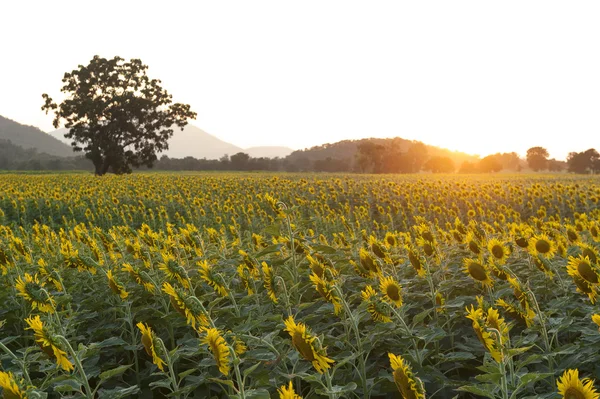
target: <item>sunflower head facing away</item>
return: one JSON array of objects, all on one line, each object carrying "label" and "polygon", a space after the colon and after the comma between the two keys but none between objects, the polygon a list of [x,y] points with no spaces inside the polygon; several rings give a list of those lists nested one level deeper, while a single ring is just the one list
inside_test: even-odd
[{"label": "sunflower head facing away", "polygon": [[146,324],[139,322],[137,325],[142,334],[141,341],[147,354],[152,357],[154,363],[161,371],[165,371],[164,370],[165,363],[160,356],[161,346],[159,342],[158,343],[159,338],[155,336],[155,335],[151,328]]},{"label": "sunflower head facing away", "polygon": [[3,391],[3,399],[23,399],[27,398],[26,392],[21,389],[22,381],[17,381],[12,373],[0,371],[0,387]]},{"label": "sunflower head facing away", "polygon": [[39,315],[30,317],[25,320],[29,327],[26,329],[30,329],[34,331],[35,340],[38,345],[49,357],[54,359],[59,367],[66,371],[70,371],[74,370],[74,366],[69,360],[65,351],[61,347],[61,345],[52,333],[49,327],[44,324]]},{"label": "sunflower head facing away", "polygon": [[208,345],[209,350],[213,355],[219,370],[226,377],[230,371],[230,366],[231,356],[229,348],[224,338],[216,328],[210,328],[206,330],[206,336],[200,341],[204,344]]},{"label": "sunflower head facing away", "polygon": [[421,380],[415,376],[409,364],[401,356],[390,353],[388,353],[390,364],[393,370],[393,375],[394,381],[403,398],[408,399],[425,399],[425,391]]},{"label": "sunflower head facing away", "polygon": [[293,316],[289,316],[284,322],[286,327],[285,329],[289,334],[292,340],[292,344],[304,359],[312,363],[313,366],[321,375],[325,370],[329,369],[334,361],[327,357],[325,348],[321,348],[316,336],[315,336],[309,331],[304,323],[296,323]]}]

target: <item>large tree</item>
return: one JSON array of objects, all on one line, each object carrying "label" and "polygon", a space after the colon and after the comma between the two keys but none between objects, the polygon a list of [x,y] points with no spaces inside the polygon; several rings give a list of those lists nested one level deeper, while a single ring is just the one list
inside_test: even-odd
[{"label": "large tree", "polygon": [[547,168],[548,157],[549,155],[548,151],[544,147],[536,147],[528,148],[526,157],[528,165],[532,170],[537,171],[543,170]]},{"label": "large tree", "polygon": [[140,59],[132,59],[128,62],[118,56],[107,60],[96,55],[87,66],[79,65],[77,69],[64,75],[61,92],[65,93],[65,99],[58,105],[46,94],[41,95],[45,100],[42,110],[55,113],[53,125],[58,128],[62,120],[68,131],[64,136],[71,140],[74,151],[85,151],[85,156],[93,162],[96,175],[103,175],[110,170],[118,174],[131,172],[131,167],[147,166],[151,167],[157,159],[157,153],[168,149],[168,140],[173,134],[173,127],[183,128],[189,120],[196,118],[196,113],[191,111],[189,104],[173,103],[171,95],[161,87],[161,80],[149,79],[146,72],[148,68]]}]

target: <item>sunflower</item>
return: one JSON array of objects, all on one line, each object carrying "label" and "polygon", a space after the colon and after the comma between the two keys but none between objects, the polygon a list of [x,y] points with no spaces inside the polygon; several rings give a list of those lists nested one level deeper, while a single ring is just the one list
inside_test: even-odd
[{"label": "sunflower", "polygon": [[514,296],[519,302],[522,307],[526,307],[530,305],[529,303],[529,299],[526,294],[525,290],[521,284],[517,279],[512,277],[508,277],[508,282],[511,287],[512,287]]},{"label": "sunflower", "polygon": [[127,298],[129,294],[128,293],[123,286],[117,282],[111,270],[108,270],[107,274],[108,284],[110,289],[123,300]]},{"label": "sunflower", "polygon": [[215,359],[219,371],[225,376],[229,375],[230,368],[231,356],[229,348],[225,340],[216,328],[210,328],[206,330],[206,335],[201,341],[202,344],[207,344]]},{"label": "sunflower", "polygon": [[489,264],[489,268],[493,276],[499,279],[499,280],[506,281],[509,277],[509,275],[503,267],[498,265],[491,259],[490,258]]},{"label": "sunflower", "polygon": [[412,246],[406,246],[409,261],[417,273],[420,277],[424,277],[427,273],[426,269],[423,264],[424,262],[419,252]]},{"label": "sunflower", "polygon": [[598,263],[599,256],[597,248],[595,246],[585,243],[581,243],[579,244],[579,248],[581,251],[581,255],[588,258],[592,264],[597,265]]},{"label": "sunflower", "polygon": [[141,341],[144,347],[147,354],[152,357],[153,363],[162,371],[164,371],[164,367],[166,363],[161,359],[159,352],[161,350],[161,346],[158,340],[160,339],[154,333],[150,327],[146,324],[140,322],[135,325],[139,328],[142,334]]},{"label": "sunflower", "polygon": [[388,353],[390,364],[393,370],[393,378],[399,391],[404,399],[425,399],[425,391],[421,380],[415,376],[408,362],[406,361],[399,355]]},{"label": "sunflower", "polygon": [[498,362],[502,362],[503,358],[501,347],[496,340],[497,337],[489,331],[485,313],[481,308],[475,309],[472,304],[470,309],[466,308],[468,319],[472,320],[472,326],[479,340],[490,353],[493,359]]},{"label": "sunflower", "polygon": [[206,260],[202,260],[197,262],[197,266],[199,267],[199,271],[201,279],[203,280],[217,292],[221,296],[225,298],[228,294],[227,288],[221,283],[217,282],[215,273],[212,266]]},{"label": "sunflower", "polygon": [[[40,258],[38,261],[38,269],[42,277],[47,281],[48,281],[54,285],[57,291],[61,292],[64,291],[64,288],[59,275],[57,271],[51,271],[53,272],[48,271],[48,265],[44,259]],[[0,262],[1,264],[1,259]]]},{"label": "sunflower", "polygon": [[174,287],[169,282],[165,282],[162,289],[170,298],[170,302],[176,311],[186,318],[186,322],[195,329],[197,323],[201,326],[206,326],[209,324],[206,316],[201,310],[195,309],[196,305],[194,302],[190,301],[189,296],[184,292]]},{"label": "sunflower", "polygon": [[176,280],[183,286],[187,289],[191,288],[190,287],[186,270],[181,266],[177,265],[175,256],[162,250],[161,255],[163,262],[159,263],[158,268],[171,280]]},{"label": "sunflower", "polygon": [[534,235],[529,241],[528,247],[528,251],[532,256],[537,257],[538,255],[542,255],[549,259],[553,258],[557,250],[555,242],[549,238],[546,234],[542,233],[543,234]]},{"label": "sunflower", "polygon": [[600,399],[600,394],[598,394],[594,387],[594,381],[589,379],[590,378],[579,379],[579,371],[576,369],[567,369],[557,381],[558,392],[563,399]]},{"label": "sunflower", "polygon": [[599,327],[600,330],[600,314],[593,314],[591,317],[592,321]]},{"label": "sunflower", "polygon": [[504,242],[501,241],[496,238],[491,238],[487,244],[487,248],[491,255],[495,263],[502,265],[506,262],[506,260],[510,254],[509,249],[505,246]]},{"label": "sunflower", "polygon": [[339,315],[342,307],[340,298],[337,292],[336,292],[334,283],[328,281],[321,278],[313,272],[309,277],[314,286],[316,290],[324,300],[332,304],[334,308],[334,314]]},{"label": "sunflower", "polygon": [[41,312],[48,313],[54,313],[55,309],[55,303],[53,299],[43,288],[43,284],[40,284],[37,274],[33,276],[25,272],[24,279],[19,276],[16,281],[15,287],[18,292],[18,295],[22,297],[29,302],[34,310],[38,308]]},{"label": "sunflower", "polygon": [[29,327],[27,329],[33,330],[35,339],[41,349],[50,357],[55,359],[58,366],[60,366],[63,370],[68,371],[74,370],[73,364],[68,360],[66,352],[62,350],[59,344],[47,326],[44,325],[39,315],[27,318],[25,320]]},{"label": "sunflower", "polygon": [[286,388],[286,385],[282,385],[278,390],[279,395],[279,399],[302,399],[302,397],[296,394],[293,388],[292,381],[291,380]]},{"label": "sunflower", "polygon": [[501,344],[508,341],[509,337],[509,327],[503,318],[501,318],[497,309],[490,307],[487,312],[486,323],[487,326],[496,330],[500,333],[502,340]]},{"label": "sunflower", "polygon": [[14,376],[11,372],[5,373],[7,372],[0,371],[0,387],[3,391],[3,399],[27,399],[27,393],[20,389],[20,385],[17,381]]},{"label": "sunflower", "polygon": [[498,299],[496,302],[496,305],[504,309],[505,312],[513,318],[527,327],[531,327],[533,325],[533,321],[536,315],[529,305],[525,306],[523,309],[518,306],[506,301],[502,299]]},{"label": "sunflower", "polygon": [[481,253],[481,245],[478,239],[475,234],[471,231],[469,231],[466,236],[465,239],[465,243],[471,252],[476,255],[480,255]]},{"label": "sunflower", "polygon": [[383,297],[386,301],[391,303],[398,307],[402,306],[401,286],[397,283],[393,277],[389,276],[380,279],[380,290],[382,293]]},{"label": "sunflower", "polygon": [[154,294],[156,287],[155,289],[154,283],[151,282],[138,267],[134,266],[129,263],[123,263],[122,266],[121,271],[126,272],[133,278],[136,283],[142,286],[148,292]]},{"label": "sunflower", "polygon": [[594,286],[600,282],[599,277],[598,267],[591,262],[588,256],[579,255],[577,258],[570,256],[568,259],[567,269],[567,273],[571,276],[578,276]]},{"label": "sunflower", "polygon": [[493,282],[489,275],[488,268],[481,262],[477,260],[465,258],[463,261],[464,268],[464,272],[483,285],[489,287],[493,287]]},{"label": "sunflower", "polygon": [[566,236],[569,242],[573,244],[579,242],[581,238],[579,233],[574,226],[567,226],[566,231]]},{"label": "sunflower", "polygon": [[237,273],[240,279],[245,290],[247,291],[248,295],[253,295],[254,293],[254,288],[250,282],[252,278],[252,274],[251,272],[245,264],[240,264],[237,268]]},{"label": "sunflower", "polygon": [[359,252],[359,256],[360,264],[366,275],[366,277],[370,277],[374,274],[379,274],[381,271],[379,263],[375,258],[369,251],[364,248],[360,248]]},{"label": "sunflower", "polygon": [[263,276],[264,281],[263,282],[269,298],[270,298],[273,303],[277,304],[278,300],[275,293],[273,282],[273,271],[271,267],[269,267],[267,263],[263,261],[261,265],[262,266]]},{"label": "sunflower", "polygon": [[386,232],[384,239],[384,245],[389,249],[398,245],[398,242],[396,237],[393,233],[389,232]]},{"label": "sunflower", "polygon": [[418,246],[422,248],[426,256],[431,256],[435,254],[435,243],[436,242],[427,240],[423,237],[419,237],[416,242]]},{"label": "sunflower", "polygon": [[364,302],[367,303],[367,310],[370,314],[373,320],[379,322],[390,322],[392,321],[390,317],[384,313],[382,303],[376,292],[371,285],[367,285],[363,291],[361,291],[361,296]]},{"label": "sunflower", "polygon": [[292,344],[304,359],[312,363],[313,367],[321,374],[326,370],[330,368],[334,361],[326,356],[326,348],[321,348],[316,336],[315,336],[309,331],[304,323],[296,323],[293,316],[289,316],[287,320],[284,322],[286,327],[285,329],[289,334],[292,340]]}]

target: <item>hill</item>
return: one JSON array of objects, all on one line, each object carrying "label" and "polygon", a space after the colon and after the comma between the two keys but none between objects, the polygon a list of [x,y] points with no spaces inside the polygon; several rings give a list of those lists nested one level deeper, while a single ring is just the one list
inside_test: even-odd
[{"label": "hill", "polygon": [[288,147],[278,146],[261,146],[257,147],[252,147],[248,148],[243,151],[249,155],[254,158],[262,158],[260,157],[269,158],[277,158],[275,157],[283,158],[291,154],[294,150]]},{"label": "hill", "polygon": [[23,125],[4,117],[0,116],[0,139],[10,141],[13,145],[27,149],[34,149],[38,152],[55,156],[68,157],[74,155],[70,146],[66,144],[37,128],[32,126]]},{"label": "hill", "polygon": [[[331,171],[340,170],[358,170],[357,159],[358,148],[361,144],[370,143],[383,146],[387,148],[393,147],[400,153],[407,153],[413,145],[421,142],[395,137],[397,138],[368,138],[356,140],[345,140],[334,143],[329,143],[302,150],[298,150],[291,153],[286,159],[289,164],[293,165],[292,169],[299,170],[305,170],[313,168],[317,165],[317,170],[322,167],[333,168]],[[435,146],[425,145],[426,151],[428,157],[437,156],[447,156],[452,160],[457,168],[465,161],[477,162],[480,157],[460,152],[457,152]]]}]

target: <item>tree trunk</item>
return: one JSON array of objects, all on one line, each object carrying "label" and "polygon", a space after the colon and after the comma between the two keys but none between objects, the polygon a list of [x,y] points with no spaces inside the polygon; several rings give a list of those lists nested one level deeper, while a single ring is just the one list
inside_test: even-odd
[{"label": "tree trunk", "polygon": [[95,170],[95,175],[97,176],[101,176],[105,175],[108,171],[110,167],[110,160],[108,156],[103,159],[98,159],[98,160],[94,162]]}]

